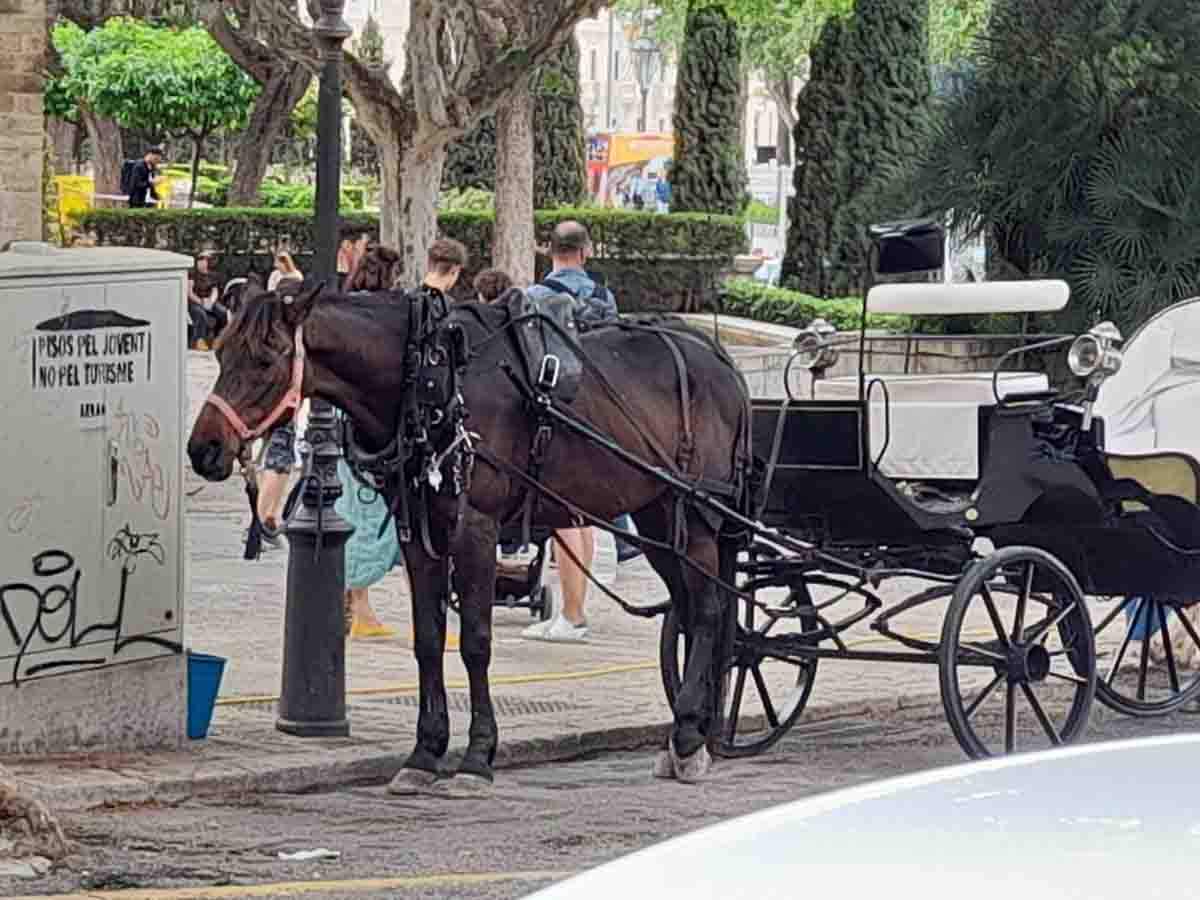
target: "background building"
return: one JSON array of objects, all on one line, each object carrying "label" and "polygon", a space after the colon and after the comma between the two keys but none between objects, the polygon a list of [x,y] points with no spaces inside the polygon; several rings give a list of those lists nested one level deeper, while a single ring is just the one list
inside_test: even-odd
[{"label": "background building", "polygon": [[[636,132],[639,123],[641,96],[630,48],[635,35],[620,18],[606,8],[598,17],[580,22],[575,31],[580,48],[581,99],[587,130],[592,131]],[[405,37],[409,23],[409,3],[404,0],[348,0],[345,17],[358,38],[369,17],[374,17],[383,35],[386,57],[392,62],[391,75],[397,82],[403,73]],[[750,167],[774,158],[779,121],[775,103],[757,79],[752,79],[746,113],[745,136],[745,157]],[[659,133],[671,133],[676,73],[675,60],[664,58],[649,89],[647,97],[646,130]]]},{"label": "background building", "polygon": [[383,36],[385,57],[391,62],[390,75],[397,82],[403,73],[405,53],[405,39],[410,19],[410,5],[408,0],[347,0],[344,17],[354,31],[350,46],[358,39],[369,17],[373,17],[378,25]]}]

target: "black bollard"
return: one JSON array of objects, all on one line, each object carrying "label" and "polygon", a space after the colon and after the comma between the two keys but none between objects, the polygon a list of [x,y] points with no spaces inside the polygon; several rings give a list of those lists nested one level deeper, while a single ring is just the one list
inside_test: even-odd
[{"label": "black bollard", "polygon": [[[286,529],[289,549],[282,685],[276,728],[281,732],[304,737],[348,736],[350,728],[346,708],[345,665],[345,545],[354,528],[334,512],[334,505],[341,492],[336,465],[340,456],[336,422],[331,405],[314,397],[311,403],[306,439],[312,458],[312,476],[302,489],[300,512]],[[336,273],[336,254],[339,237],[338,208],[340,193],[341,131],[341,76],[342,44],[352,31],[342,18],[345,0],[320,0],[321,16],[313,27],[321,47],[322,68],[319,85],[316,220],[316,274],[332,286]]]}]

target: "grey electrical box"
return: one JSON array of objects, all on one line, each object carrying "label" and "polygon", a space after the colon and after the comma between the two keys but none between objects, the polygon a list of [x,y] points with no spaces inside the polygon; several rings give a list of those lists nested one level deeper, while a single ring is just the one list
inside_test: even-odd
[{"label": "grey electrical box", "polygon": [[38,243],[15,243],[0,255],[0,343],[3,399],[0,429],[0,753],[43,753],[85,748],[124,749],[180,745],[185,732],[186,662],[183,630],[186,550],[182,502],[183,436],[187,406],[184,381],[187,257],[167,252],[126,248],[60,249]]}]

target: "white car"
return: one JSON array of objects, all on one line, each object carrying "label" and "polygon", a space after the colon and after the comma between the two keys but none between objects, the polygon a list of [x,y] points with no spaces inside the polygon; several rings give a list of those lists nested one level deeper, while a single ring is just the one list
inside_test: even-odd
[{"label": "white car", "polygon": [[1200,896],[1200,777],[1192,773],[1200,757],[1200,736],[1191,734],[1075,747],[966,764],[873,783],[788,804],[709,827],[629,855],[534,894],[530,900],[716,900],[793,900],[797,898],[963,900],[1136,900]]}]

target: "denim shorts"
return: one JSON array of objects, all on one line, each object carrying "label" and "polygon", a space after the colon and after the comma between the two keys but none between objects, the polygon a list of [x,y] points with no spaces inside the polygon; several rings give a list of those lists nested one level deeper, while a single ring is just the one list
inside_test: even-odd
[{"label": "denim shorts", "polygon": [[290,473],[295,463],[295,427],[293,423],[289,423],[273,430],[269,438],[264,459],[264,468],[270,471],[280,473]]}]

